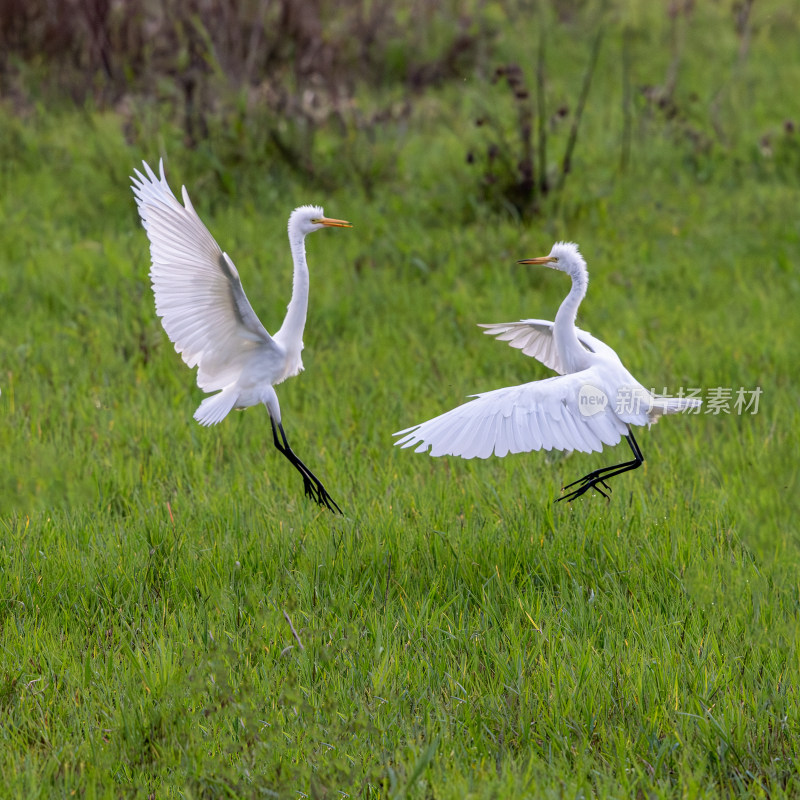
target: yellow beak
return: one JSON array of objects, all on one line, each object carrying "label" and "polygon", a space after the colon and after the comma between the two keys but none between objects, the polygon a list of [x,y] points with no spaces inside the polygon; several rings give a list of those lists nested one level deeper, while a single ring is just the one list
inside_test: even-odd
[{"label": "yellow beak", "polygon": [[545,265],[557,262],[558,258],[551,256],[544,256],[535,258],[519,260],[517,263],[519,264],[532,265]]},{"label": "yellow beak", "polygon": [[351,223],[343,220],[336,219],[325,217],[321,217],[312,220],[313,223],[331,227],[350,228],[352,227]]}]

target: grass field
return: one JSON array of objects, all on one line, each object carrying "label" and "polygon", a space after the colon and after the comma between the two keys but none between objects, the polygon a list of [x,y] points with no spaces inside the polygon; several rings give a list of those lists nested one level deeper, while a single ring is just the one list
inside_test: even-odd
[{"label": "grass field", "polygon": [[[539,220],[525,222],[484,205],[465,157],[488,88],[476,83],[429,93],[405,125],[386,129],[369,146],[386,179],[369,193],[341,169],[339,187],[322,193],[276,164],[219,168],[207,151],[188,151],[166,123],[148,147],[126,141],[119,116],[92,112],[0,112],[0,634],[0,769],[3,797],[389,797],[393,798],[618,797],[796,797],[800,794],[798,452],[797,307],[800,302],[799,133],[787,132],[800,75],[791,25],[762,24],[735,84],[724,83],[732,62],[703,62],[702,47],[719,35],[703,17],[687,46],[685,85],[690,125],[713,130],[704,112],[715,98],[729,139],[702,148],[687,130],[638,112],[628,170],[619,171],[619,89],[612,44],[603,53],[566,189]],[[392,432],[452,407],[473,392],[547,376],[545,368],[481,334],[475,323],[552,317],[569,286],[564,275],[514,265],[519,258],[543,255],[561,238],[579,242],[593,279],[578,323],[616,348],[631,371],[647,386],[732,391],[728,412],[673,417],[638,435],[645,468],[618,478],[610,504],[595,494],[569,506],[554,503],[563,484],[622,455],[624,447],[595,456],[535,453],[472,463],[393,449]],[[173,189],[185,182],[196,207],[239,268],[249,298],[269,331],[279,326],[292,284],[284,222],[295,204],[320,201],[328,214],[353,221],[353,230],[321,232],[307,241],[312,284],[303,374],[279,388],[287,435],[346,513],[339,518],[306,502],[298,477],[274,449],[265,409],[251,409],[204,430],[190,418],[202,395],[156,320],[148,278],[148,251],[127,180],[134,166],[163,155]],[[757,413],[735,413],[738,389],[761,391]],[[652,33],[653,74],[663,74],[662,36]],[[553,93],[564,90],[556,46]],[[332,133],[319,146],[337,152]]]}]

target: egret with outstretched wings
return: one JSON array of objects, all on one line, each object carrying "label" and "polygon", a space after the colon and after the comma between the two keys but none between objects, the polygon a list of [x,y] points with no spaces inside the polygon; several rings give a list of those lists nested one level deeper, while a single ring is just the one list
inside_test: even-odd
[{"label": "egret with outstretched wings", "polygon": [[556,314],[555,321],[536,320],[484,325],[485,333],[503,340],[557,372],[559,376],[475,395],[475,399],[430,420],[393,434],[401,438],[394,444],[436,456],[451,455],[469,459],[540,450],[601,451],[604,445],[617,445],[624,435],[634,456],[630,461],[595,470],[563,488],[570,491],[558,499],[571,501],[593,488],[608,499],[608,479],[638,467],[645,461],[630,426],[655,424],[662,415],[675,413],[699,406],[699,398],[657,396],[646,389],[629,373],[611,347],[575,326],[576,314],[588,288],[588,270],[576,244],[562,242],[555,244],[548,256],[523,260],[518,263],[545,266],[567,273],[572,279],[572,287]]},{"label": "egret with outstretched wings", "polygon": [[326,217],[321,206],[300,206],[289,217],[288,232],[294,268],[292,293],[283,325],[271,336],[257,317],[244,292],[238,272],[228,254],[223,252],[195,211],[186,190],[182,188],[183,206],[177,199],[166,181],[162,161],[159,178],[144,161],[144,174],[135,169],[132,186],[142,222],[149,238],[152,263],[150,272],[157,313],[169,338],[188,367],[197,367],[197,385],[206,392],[217,392],[203,400],[193,416],[203,426],[220,423],[232,409],[243,409],[263,402],[270,416],[274,445],[302,476],[306,495],[332,511],[342,512],[318,478],[291,449],[282,424],[281,411],[274,385],[302,371],[303,333],[306,321],[309,289],[309,274],[305,251],[305,236],[327,227],[352,227],[348,222]]}]

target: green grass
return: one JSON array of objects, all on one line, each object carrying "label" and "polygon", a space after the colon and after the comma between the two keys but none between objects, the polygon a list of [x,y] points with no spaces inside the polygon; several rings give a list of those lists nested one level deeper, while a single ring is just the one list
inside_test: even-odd
[{"label": "green grass", "polygon": [[[3,111],[0,253],[0,767],[7,797],[772,797],[795,797],[800,791],[798,696],[798,385],[796,345],[800,249],[796,173],[758,150],[758,135],[780,125],[796,59],[780,28],[762,26],[740,91],[778,106],[731,97],[724,113],[744,121],[729,146],[698,154],[680,132],[642,117],[629,172],[618,174],[610,75],[602,73],[578,148],[579,162],[558,208],[533,225],[485,210],[464,157],[480,87],[430,94],[404,129],[382,132],[374,158],[397,154],[387,185],[369,198],[348,182],[325,196],[265,163],[262,182],[244,168],[228,195],[206,155],[187,153],[167,125],[161,133],[171,184],[186,183],[199,211],[240,270],[249,298],[269,330],[278,326],[291,288],[284,222],[292,206],[316,200],[355,228],[317,234],[307,242],[312,283],[303,375],[279,388],[288,436],[346,513],[338,518],[305,502],[298,477],[273,449],[266,411],[254,408],[206,431],[190,419],[202,395],[159,326],[147,280],[148,254],[126,178],[139,159],[160,153],[125,143],[115,116],[37,113],[24,124]],[[393,450],[391,433],[460,403],[468,393],[546,376],[546,370],[480,333],[475,323],[553,316],[568,287],[562,275],[516,267],[516,258],[545,254],[558,237],[580,242],[593,279],[579,323],[612,345],[645,386],[762,388],[758,414],[681,415],[637,436],[647,459],[643,469],[617,479],[610,504],[595,494],[569,507],[554,504],[562,484],[619,456],[531,454],[472,463]],[[692,61],[686,69],[706,102],[716,84]],[[771,82],[775,59],[785,67],[784,84]]]}]

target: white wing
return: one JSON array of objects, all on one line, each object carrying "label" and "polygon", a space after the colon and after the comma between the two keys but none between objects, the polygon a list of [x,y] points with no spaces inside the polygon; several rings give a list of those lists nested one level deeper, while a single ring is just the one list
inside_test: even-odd
[{"label": "white wing", "polygon": [[279,358],[280,349],[260,322],[246,297],[237,271],[231,260],[220,248],[194,210],[185,187],[182,191],[184,206],[180,204],[167,183],[161,162],[159,179],[144,161],[145,176],[137,170],[131,181],[140,216],[150,241],[152,264],[150,275],[155,296],[156,310],[171,341],[189,367],[198,366],[197,384],[207,392],[221,389],[236,381],[246,365],[259,350],[268,358]]},{"label": "white wing", "polygon": [[585,413],[581,413],[581,399],[587,386],[601,388],[603,384],[597,369],[593,367],[579,372],[475,395],[475,399],[439,416],[395,434],[402,437],[394,444],[404,447],[416,446],[416,452],[430,451],[431,456],[453,455],[465,458],[487,458],[493,453],[498,456],[543,449],[574,450],[585,452],[601,451],[603,444],[616,445],[629,430],[609,404],[604,407],[586,406]]},{"label": "white wing", "polygon": [[[513,347],[521,350],[524,354],[535,358],[549,368],[560,374],[565,372],[559,359],[552,332],[554,322],[545,320],[530,319],[510,323],[480,324],[485,334],[496,336],[498,340],[507,342]],[[607,345],[587,332],[575,327],[578,340],[586,350],[593,353],[611,355],[614,360],[618,360],[616,353]]]}]

